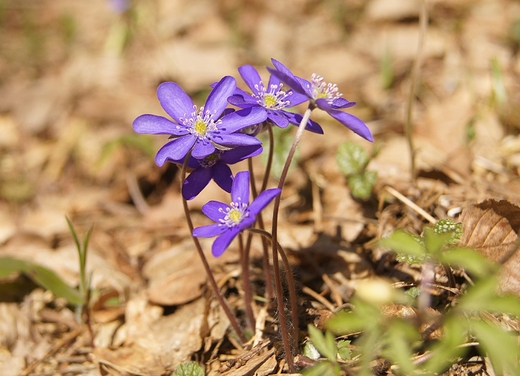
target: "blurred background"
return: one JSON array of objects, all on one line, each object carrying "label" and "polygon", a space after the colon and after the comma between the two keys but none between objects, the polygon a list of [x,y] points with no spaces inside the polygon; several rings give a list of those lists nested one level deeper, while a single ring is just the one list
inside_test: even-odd
[{"label": "blurred background", "polygon": [[[256,65],[263,74],[272,57],[281,61],[296,73],[305,77],[314,72],[337,84],[347,99],[358,103],[352,112],[369,123],[379,141],[402,133],[411,68],[417,52],[419,36],[418,19],[420,2],[412,0],[391,1],[293,0],[275,2],[227,0],[132,0],[63,1],[59,0],[1,0],[0,5],[0,149],[0,196],[9,201],[28,201],[41,189],[60,189],[58,182],[73,177],[104,184],[125,176],[119,173],[129,167],[136,169],[136,162],[125,148],[146,150],[150,155],[164,140],[156,139],[149,144],[132,136],[131,121],[141,113],[163,113],[154,94],[159,82],[172,80],[178,83],[200,103],[208,91],[208,85],[226,75],[237,76],[236,67],[246,63]],[[491,103],[499,107],[499,129],[488,131],[499,140],[505,133],[518,131],[517,80],[520,64],[517,54],[520,38],[520,5],[514,1],[428,0],[429,25],[422,51],[422,69],[414,115],[419,147],[419,160],[429,168],[450,159],[468,139],[468,131],[483,114],[477,112]],[[391,161],[402,164],[407,160],[399,155]],[[348,132],[343,132],[342,140],[351,137]],[[422,148],[422,137],[428,144]]]},{"label": "blurred background", "polygon": [[[348,218],[349,222],[335,219],[325,229],[333,235],[340,225],[347,240],[353,243],[364,230],[365,238],[381,235],[381,229],[367,231],[367,212],[374,213],[378,205],[372,201],[368,212],[364,203],[353,200],[334,159],[338,145],[350,139],[369,151],[376,145],[380,152],[369,166],[378,173],[378,188],[387,184],[410,190],[410,156],[403,130],[411,84],[411,71],[418,52],[420,35],[419,20],[421,1],[415,0],[217,0],[0,0],[0,255],[32,260],[53,270],[73,287],[78,283],[77,257],[64,216],[70,216],[81,234],[94,224],[88,270],[94,270],[93,285],[104,297],[118,296],[122,303],[146,290],[149,301],[167,306],[184,304],[201,294],[202,270],[194,271],[195,293],[184,297],[185,285],[172,285],[180,254],[153,258],[173,248],[191,250],[177,186],[176,167],[168,164],[158,169],[152,158],[167,138],[133,134],[132,121],[143,113],[164,115],[154,92],[162,81],[176,81],[199,105],[203,103],[212,83],[229,74],[245,89],[236,71],[241,64],[252,64],[267,78],[265,67],[274,57],[303,78],[315,73],[338,85],[345,98],[358,103],[350,112],[367,122],[377,142],[370,145],[319,112],[312,116],[326,129],[322,138],[304,137],[300,163],[288,184],[286,207],[310,198],[300,197],[309,179],[320,185],[324,216]],[[442,185],[446,207],[492,196],[518,199],[520,159],[520,80],[520,2],[511,0],[428,0],[428,29],[421,49],[421,68],[413,103],[414,138],[419,175]],[[21,320],[26,292],[15,294],[15,304],[2,306],[0,322],[12,323],[0,330],[0,339],[13,369],[23,369],[25,360],[42,358],[55,338],[73,327],[64,306],[54,305],[46,313],[46,322],[64,324],[48,324],[37,339],[29,335],[29,322]],[[282,243],[295,250],[313,243],[312,211],[308,201],[287,215]],[[208,186],[194,208],[211,199],[227,200],[220,190]],[[99,311],[98,323],[119,319],[126,309],[122,305],[114,311]],[[32,298],[45,303],[33,311],[39,313],[53,299],[40,292]],[[148,324],[134,321],[134,341]],[[97,342],[111,346],[114,329]],[[198,350],[196,346],[179,355],[179,360]],[[49,311],[60,313],[62,319],[49,315]],[[410,224],[420,231],[420,221]],[[126,323],[134,317],[126,311]]]}]

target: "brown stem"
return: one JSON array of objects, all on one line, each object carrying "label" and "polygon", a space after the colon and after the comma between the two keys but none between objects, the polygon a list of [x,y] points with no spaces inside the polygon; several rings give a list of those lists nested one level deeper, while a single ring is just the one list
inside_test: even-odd
[{"label": "brown stem", "polygon": [[[275,286],[279,316],[280,328],[289,371],[292,373],[294,372],[294,360],[292,356],[291,343],[290,343],[283,299],[283,291],[280,276],[280,270],[278,256],[278,243],[277,238],[278,228],[278,216],[281,199],[281,194],[275,198],[273,211],[272,232],[272,237],[273,271],[275,282]],[[315,105],[311,102],[302,119],[294,138],[293,143],[289,152],[279,181],[278,188],[282,190],[288,173],[289,168],[308,121],[311,113]],[[298,328],[294,327],[293,336],[294,342],[298,344]],[[298,306],[292,306],[291,310],[296,311]]]},{"label": "brown stem", "polygon": [[[268,246],[265,238],[262,238],[263,264],[263,269],[265,274],[266,296],[269,301],[273,298],[273,285],[269,257]],[[269,179],[274,153],[274,136],[271,124],[266,121],[266,125],[269,136],[269,148],[268,157],[262,183],[261,192],[266,190]],[[254,177],[252,160],[251,157],[248,161],[248,166],[250,173],[253,198],[257,198],[258,194]],[[261,213],[259,213],[257,222],[260,229],[265,230],[263,218]],[[246,251],[250,253],[250,249],[252,240],[252,234],[249,232],[246,244]]]},{"label": "brown stem", "polygon": [[[239,325],[228,304],[221,292],[214,277],[208,262],[197,237],[192,236],[195,246],[207,275],[212,289],[219,302],[230,322],[230,323],[237,334],[241,342],[243,343],[247,342],[247,339]],[[186,176],[187,164],[191,154],[188,154],[185,159],[181,172],[181,195],[186,219],[191,235],[194,228],[187,201],[182,195],[182,186]]]},{"label": "brown stem", "polygon": [[[286,274],[290,301],[291,307],[297,307],[297,303],[296,290],[293,276],[291,272],[290,264],[285,251],[278,242],[277,247],[280,252],[280,255],[284,264],[284,268],[286,269]],[[273,240],[271,235],[266,231],[262,228],[258,229],[248,229],[250,234],[255,233],[262,235],[262,239],[268,241],[272,244]],[[298,325],[299,318],[297,309],[291,309],[292,321],[296,331],[298,331]],[[293,344],[296,348],[298,344],[296,339]]]},{"label": "brown stem", "polygon": [[251,285],[249,265],[249,257],[250,253],[248,249],[244,248],[243,234],[241,232],[238,237],[239,243],[239,249],[241,264],[245,306],[247,320],[249,328],[253,330],[255,327],[255,321],[254,314],[252,308],[252,302]]}]

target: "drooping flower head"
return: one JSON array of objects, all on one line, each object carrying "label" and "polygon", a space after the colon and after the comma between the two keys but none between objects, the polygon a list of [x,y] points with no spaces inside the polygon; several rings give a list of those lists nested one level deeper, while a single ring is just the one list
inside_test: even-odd
[{"label": "drooping flower head", "polygon": [[340,110],[354,106],[357,103],[346,100],[338,90],[337,85],[324,82],[323,77],[313,74],[310,81],[294,75],[290,70],[277,60],[272,59],[275,69],[268,67],[268,71],[290,87],[296,92],[306,96],[315,106],[325,111],[331,116],[357,134],[369,141],[373,141],[372,135],[365,123],[358,118],[352,115]]},{"label": "drooping flower head", "polygon": [[266,119],[266,113],[262,109],[254,108],[249,108],[234,112],[225,112],[228,103],[227,99],[234,91],[237,83],[233,77],[226,76],[217,83],[209,95],[204,106],[198,108],[184,91],[175,82],[165,82],[159,85],[157,93],[161,106],[174,122],[164,117],[150,114],[141,115],[133,121],[133,128],[137,133],[158,134],[168,134],[172,140],[165,144],[158,152],[155,159],[157,165],[162,166],[166,160],[177,161],[182,160],[191,151],[192,156],[197,159],[202,159],[214,153],[217,149],[222,150],[238,146],[259,145],[260,141],[252,136],[237,132],[241,129],[262,122]]},{"label": "drooping flower head", "polygon": [[242,231],[247,228],[252,227],[256,220],[256,216],[277,196],[281,193],[280,189],[276,188],[263,191],[249,204],[250,173],[247,171],[237,173],[233,182],[231,192],[231,197],[232,201],[229,205],[215,201],[211,201],[205,204],[202,208],[203,213],[216,223],[211,225],[199,227],[193,230],[193,236],[198,237],[217,237],[212,246],[212,252],[215,257],[222,255],[234,238]]},{"label": "drooping flower head", "polygon": [[[302,116],[288,111],[287,108],[293,107],[302,103],[308,100],[307,96],[290,90],[284,90],[283,84],[278,77],[271,75],[267,87],[264,84],[257,70],[250,65],[245,65],[238,68],[242,78],[253,93],[249,94],[240,88],[236,88],[234,94],[227,100],[233,105],[242,108],[252,108],[256,107],[265,109],[267,113],[267,119],[280,128],[285,128],[291,123],[297,125],[301,123]],[[324,133],[319,124],[309,120],[306,129],[316,133]]]},{"label": "drooping flower head", "polygon": [[[217,150],[213,153],[203,159],[198,160],[190,156],[188,163],[188,167],[194,169],[187,177],[183,183],[182,190],[183,197],[187,200],[195,198],[207,185],[213,179],[225,192],[231,192],[233,177],[231,170],[228,165],[237,163],[248,158],[256,156],[262,152],[262,145],[252,145],[250,146],[242,146],[225,151]],[[184,161],[178,161],[180,165]]]}]

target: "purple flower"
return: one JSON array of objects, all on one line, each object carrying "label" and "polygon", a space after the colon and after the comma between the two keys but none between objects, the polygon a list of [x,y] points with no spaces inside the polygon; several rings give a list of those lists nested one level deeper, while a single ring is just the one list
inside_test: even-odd
[{"label": "purple flower", "polygon": [[374,141],[372,135],[369,129],[363,121],[356,117],[340,110],[354,106],[356,102],[351,102],[343,98],[336,85],[324,82],[322,77],[312,73],[311,82],[296,76],[279,61],[272,59],[273,65],[277,69],[267,68],[270,73],[278,78],[290,87],[296,92],[304,95],[319,108],[325,111],[335,119],[362,137],[370,141]]},{"label": "purple flower", "polygon": [[109,5],[112,10],[116,13],[123,13],[129,9],[130,5],[130,1],[128,0],[109,0]]},{"label": "purple flower", "polygon": [[175,82],[165,82],[159,85],[157,93],[160,103],[166,113],[172,117],[175,122],[161,116],[147,114],[139,116],[133,123],[133,127],[136,133],[159,134],[168,134],[172,140],[165,144],[158,152],[155,159],[157,165],[162,166],[166,160],[178,161],[184,159],[190,151],[193,157],[197,159],[202,159],[212,154],[218,149],[226,149],[232,147],[252,145],[259,145],[260,141],[252,136],[237,132],[241,129],[265,121],[266,115],[264,110],[257,108],[249,108],[234,112],[226,112],[227,99],[234,91],[237,83],[233,77],[226,76],[217,83],[209,95],[204,106],[197,108],[187,94]]},{"label": "purple flower", "polygon": [[[308,100],[307,96],[302,94],[296,93],[291,90],[287,91],[282,90],[283,85],[278,77],[271,75],[267,88],[263,83],[258,71],[250,65],[245,65],[238,68],[240,75],[244,81],[251,90],[253,94],[249,94],[239,88],[236,88],[233,96],[228,99],[229,103],[240,108],[253,108],[257,107],[265,109],[267,113],[267,119],[280,128],[286,128],[291,123],[297,125],[301,122],[302,116],[284,110],[302,103]],[[311,131],[322,134],[323,130],[319,125],[310,119],[306,128]]]},{"label": "purple flower", "polygon": [[[218,150],[203,159],[198,160],[192,157],[188,162],[188,166],[194,169],[183,182],[182,191],[183,196],[186,200],[190,200],[196,197],[207,185],[213,179],[224,191],[231,192],[233,180],[232,172],[228,165],[236,163],[243,160],[257,155],[261,153],[262,149],[261,145],[253,145],[251,146],[244,146],[224,151]],[[183,163],[183,161],[178,161],[178,163]]]},{"label": "purple flower", "polygon": [[193,229],[193,236],[198,237],[217,237],[212,246],[212,252],[215,257],[222,255],[234,238],[242,231],[247,228],[252,227],[258,214],[282,191],[277,188],[262,191],[250,205],[249,200],[250,176],[248,171],[242,171],[237,173],[232,185],[231,194],[232,201],[229,205],[215,201],[211,201],[205,204],[202,208],[203,213],[217,224],[214,224],[200,227]]}]

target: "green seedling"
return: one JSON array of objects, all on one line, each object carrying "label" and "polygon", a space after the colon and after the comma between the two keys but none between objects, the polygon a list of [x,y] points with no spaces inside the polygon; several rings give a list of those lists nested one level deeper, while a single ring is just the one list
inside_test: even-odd
[{"label": "green seedling", "polygon": [[340,372],[340,367],[337,360],[338,348],[334,337],[332,333],[328,331],[324,333],[309,323],[308,328],[310,343],[307,344],[303,354],[311,355],[312,358],[316,358],[312,354],[317,352],[326,359],[309,368],[304,371],[304,376],[315,376],[324,375],[339,376]]},{"label": "green seedling", "polygon": [[187,362],[180,364],[175,371],[172,376],[204,376],[204,370],[198,363],[194,362]]},{"label": "green seedling", "polygon": [[377,172],[367,170],[366,168],[371,159],[377,154],[377,148],[375,148],[373,153],[369,156],[361,146],[351,142],[345,142],[339,146],[336,156],[336,161],[341,172],[345,175],[353,197],[360,199],[366,199],[370,197],[377,178]]},{"label": "green seedling", "polygon": [[[467,354],[470,347],[474,347],[484,357],[488,358],[496,374],[516,374],[520,357],[520,348],[516,336],[490,317],[520,317],[520,302],[517,297],[497,294],[498,281],[497,276],[498,268],[471,248],[457,246],[462,234],[462,225],[446,218],[433,227],[424,229],[422,236],[417,236],[399,229],[379,243],[395,251],[401,260],[415,264],[428,263],[440,264],[450,267],[465,268],[475,281],[463,294],[455,297],[453,306],[445,307],[430,325],[439,329],[440,339],[432,339],[424,335],[420,323],[428,319],[427,313],[418,311],[416,318],[386,315],[381,307],[390,307],[396,304],[412,306],[417,304],[419,293],[418,288],[411,294],[389,293],[386,302],[372,297],[360,288],[351,301],[353,309],[340,312],[326,323],[327,329],[336,334],[353,338],[352,358],[359,363],[355,375],[372,375],[371,360],[379,359],[389,363],[393,374],[400,375],[435,375],[445,372]],[[334,340],[322,335],[329,351]],[[319,339],[315,345],[321,353]]]},{"label": "green seedling", "polygon": [[52,292],[55,296],[65,298],[69,304],[81,304],[83,300],[82,296],[77,289],[75,289],[69,286],[55,273],[49,269],[31,262],[10,257],[0,257],[0,279],[5,278],[15,273],[22,273],[31,279],[35,283],[43,288]]},{"label": "green seedling", "polygon": [[87,277],[86,268],[88,249],[88,244],[93,227],[90,227],[85,237],[84,237],[81,242],[70,219],[66,216],[67,223],[71,232],[77,249],[79,262],[80,281],[79,292],[82,298],[82,302],[76,306],[76,316],[78,317],[78,321],[82,321],[86,323],[89,329],[91,336],[92,347],[93,345],[93,332],[90,323],[90,313],[91,289],[91,283],[92,275]]}]

